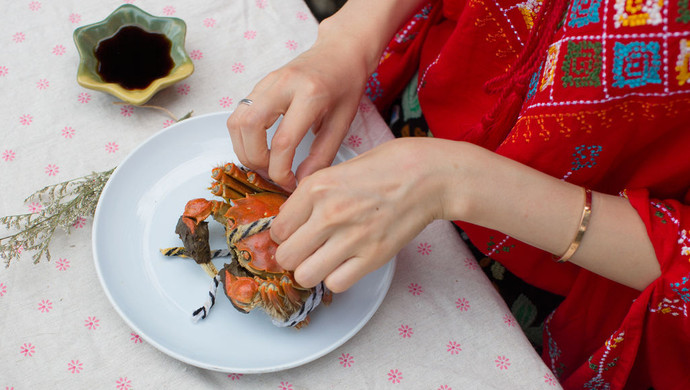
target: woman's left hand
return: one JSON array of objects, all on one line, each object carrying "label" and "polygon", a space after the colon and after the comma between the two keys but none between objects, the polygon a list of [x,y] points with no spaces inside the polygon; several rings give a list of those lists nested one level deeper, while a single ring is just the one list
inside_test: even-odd
[{"label": "woman's left hand", "polygon": [[295,271],[295,279],[301,285],[311,287],[323,280],[328,288],[335,292],[343,292],[364,276],[385,264],[407,243],[439,215],[441,204],[438,183],[428,179],[428,171],[421,162],[425,159],[425,150],[433,152],[434,139],[398,139],[384,144],[344,163],[317,171],[300,182],[296,190],[282,207],[270,230],[272,238],[279,244],[275,258],[284,268]]}]

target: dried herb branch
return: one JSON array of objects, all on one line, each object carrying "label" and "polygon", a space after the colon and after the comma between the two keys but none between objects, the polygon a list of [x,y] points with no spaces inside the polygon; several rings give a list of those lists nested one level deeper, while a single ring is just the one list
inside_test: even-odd
[{"label": "dried herb branch", "polygon": [[115,169],[93,173],[89,175],[45,187],[28,197],[24,202],[37,202],[41,204],[41,210],[37,212],[1,217],[0,221],[7,229],[16,233],[0,238],[0,256],[4,259],[6,268],[10,265],[11,261],[19,258],[23,251],[34,251],[33,258],[34,263],[38,263],[44,255],[49,262],[50,258],[49,245],[57,228],[62,228],[68,235],[76,223],[82,218],[93,216],[101,193],[106,183]]}]

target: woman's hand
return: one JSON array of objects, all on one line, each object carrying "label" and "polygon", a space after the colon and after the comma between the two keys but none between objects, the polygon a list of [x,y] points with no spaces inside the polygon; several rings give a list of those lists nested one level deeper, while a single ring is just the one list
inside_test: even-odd
[{"label": "woman's hand", "polygon": [[[384,47],[398,28],[422,2],[421,0],[349,0],[336,14],[319,24],[318,39],[311,48],[286,65],[270,74],[258,83],[247,98],[253,101],[251,105],[240,104],[227,122],[235,153],[242,164],[265,175],[288,190],[293,190],[296,185],[296,179],[300,179],[319,169],[330,165],[355,115],[369,75],[375,70]],[[294,174],[291,170],[296,148],[310,127],[316,136],[308,156]],[[280,116],[284,116],[269,146],[267,142],[266,131]]]},{"label": "woman's hand", "polygon": [[[283,67],[271,73],[257,84],[248,97],[254,102],[250,105],[240,104],[228,120],[227,124],[235,152],[242,164],[265,175],[288,190],[294,190],[297,179],[291,170],[296,148],[310,127],[316,136],[308,156],[301,164],[296,173],[299,179],[319,169],[330,165],[356,113],[368,76],[364,63],[356,60],[357,45],[344,44],[342,40],[333,41],[324,33],[314,46]],[[266,131],[282,114],[284,116],[269,146],[267,142]]]},{"label": "woman's hand", "polygon": [[295,270],[296,281],[304,286],[313,286],[323,279],[328,288],[335,292],[343,292],[365,275],[382,266],[427,225],[439,216],[441,204],[439,182],[430,176],[425,160],[434,153],[435,139],[399,139],[384,144],[344,163],[318,171],[303,180],[281,209],[270,230],[272,238],[280,244],[276,253],[276,260],[286,269]]}]

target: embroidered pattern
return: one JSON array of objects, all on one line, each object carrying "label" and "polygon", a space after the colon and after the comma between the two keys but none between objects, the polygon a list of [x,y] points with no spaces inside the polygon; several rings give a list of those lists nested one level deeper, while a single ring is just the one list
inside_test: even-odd
[{"label": "embroidered pattern", "polygon": [[567,45],[567,51],[564,57],[562,68],[564,74],[562,78],[563,87],[576,86],[576,87],[597,86],[601,86],[602,56],[602,43],[593,41],[584,40],[579,42],[569,41]]},{"label": "embroidered pattern", "polygon": [[661,302],[659,302],[655,308],[653,307],[648,310],[652,313],[669,314],[672,316],[679,316],[688,317],[687,301],[686,303],[680,299],[673,299],[663,298]]},{"label": "embroidered pattern", "polygon": [[616,11],[614,18],[614,24],[616,28],[625,27],[632,27],[646,25],[659,25],[662,21],[662,11],[664,0],[616,0],[614,7]]},{"label": "embroidered pattern", "polygon": [[676,18],[676,22],[680,23],[684,23],[686,24],[690,22],[690,2],[687,0],[678,0],[678,17]]},{"label": "embroidered pattern", "polygon": [[675,70],[678,72],[676,76],[677,81],[679,86],[684,85],[690,78],[690,42],[686,39],[680,39],[680,51],[676,63]]},{"label": "embroidered pattern", "polygon": [[679,298],[686,302],[690,302],[690,273],[689,275],[684,277],[678,282],[670,283],[671,289],[681,297]]},{"label": "embroidered pattern", "polygon": [[582,27],[592,23],[600,23],[600,12],[601,0],[574,0],[569,13],[569,17],[568,26],[573,27]]},{"label": "embroidered pattern", "polygon": [[636,41],[626,44],[615,42],[614,49],[613,75],[614,81],[612,85],[614,87],[622,88],[626,87],[635,88],[650,84],[661,84],[661,79],[659,74],[661,63],[661,58],[659,53],[660,47],[659,43],[655,41],[646,42]]},{"label": "embroidered pattern", "polygon": [[610,384],[605,381],[603,377],[603,373],[616,366],[618,357],[613,358],[607,362],[610,354],[616,348],[624,341],[625,332],[622,331],[617,334],[614,333],[605,343],[605,350],[597,363],[593,363],[594,356],[589,357],[589,366],[592,370],[596,371],[596,375],[586,383],[584,384],[584,388],[589,389],[606,389],[610,388]]},{"label": "embroidered pattern", "polygon": [[575,152],[573,154],[574,159],[571,163],[573,172],[577,171],[583,168],[591,168],[596,165],[596,157],[598,157],[602,149],[601,145],[592,145],[588,146],[584,145],[576,146]]},{"label": "embroidered pattern", "polygon": [[543,91],[549,86],[553,85],[560,47],[559,43],[554,43],[549,47],[547,56],[542,77],[540,90]]},{"label": "embroidered pattern", "polygon": [[528,87],[528,91],[526,96],[526,100],[530,99],[536,94],[539,83],[541,70],[543,66],[543,62],[538,69],[532,76]]},{"label": "embroidered pattern", "polygon": [[544,1],[538,0],[528,0],[516,5],[522,15],[526,25],[529,30],[531,31],[534,25],[534,19],[542,5]]},{"label": "embroidered pattern", "polygon": [[382,96],[383,92],[380,82],[378,79],[378,72],[374,72],[370,77],[367,83],[365,93],[373,103],[377,99]]}]

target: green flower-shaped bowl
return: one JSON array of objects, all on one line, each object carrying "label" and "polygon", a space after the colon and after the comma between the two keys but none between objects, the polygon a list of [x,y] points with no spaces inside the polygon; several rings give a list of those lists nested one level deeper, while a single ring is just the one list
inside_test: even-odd
[{"label": "green flower-shaped bowl", "polygon": [[[77,82],[83,87],[108,93],[128,103],[135,105],[141,105],[145,103],[159,91],[191,75],[194,70],[193,62],[187,53],[184,46],[186,31],[186,25],[184,21],[178,18],[168,17],[157,17],[149,14],[137,7],[129,4],[125,4],[119,7],[103,21],[77,28],[74,32],[73,37],[80,56],[80,60],[77,75]],[[114,35],[121,27],[130,25],[137,26],[151,33],[163,34],[172,42],[170,54],[174,64],[172,69],[166,76],[156,79],[144,89],[126,89],[118,84],[104,81],[98,73],[98,60],[95,54],[95,50],[99,42]]]}]

